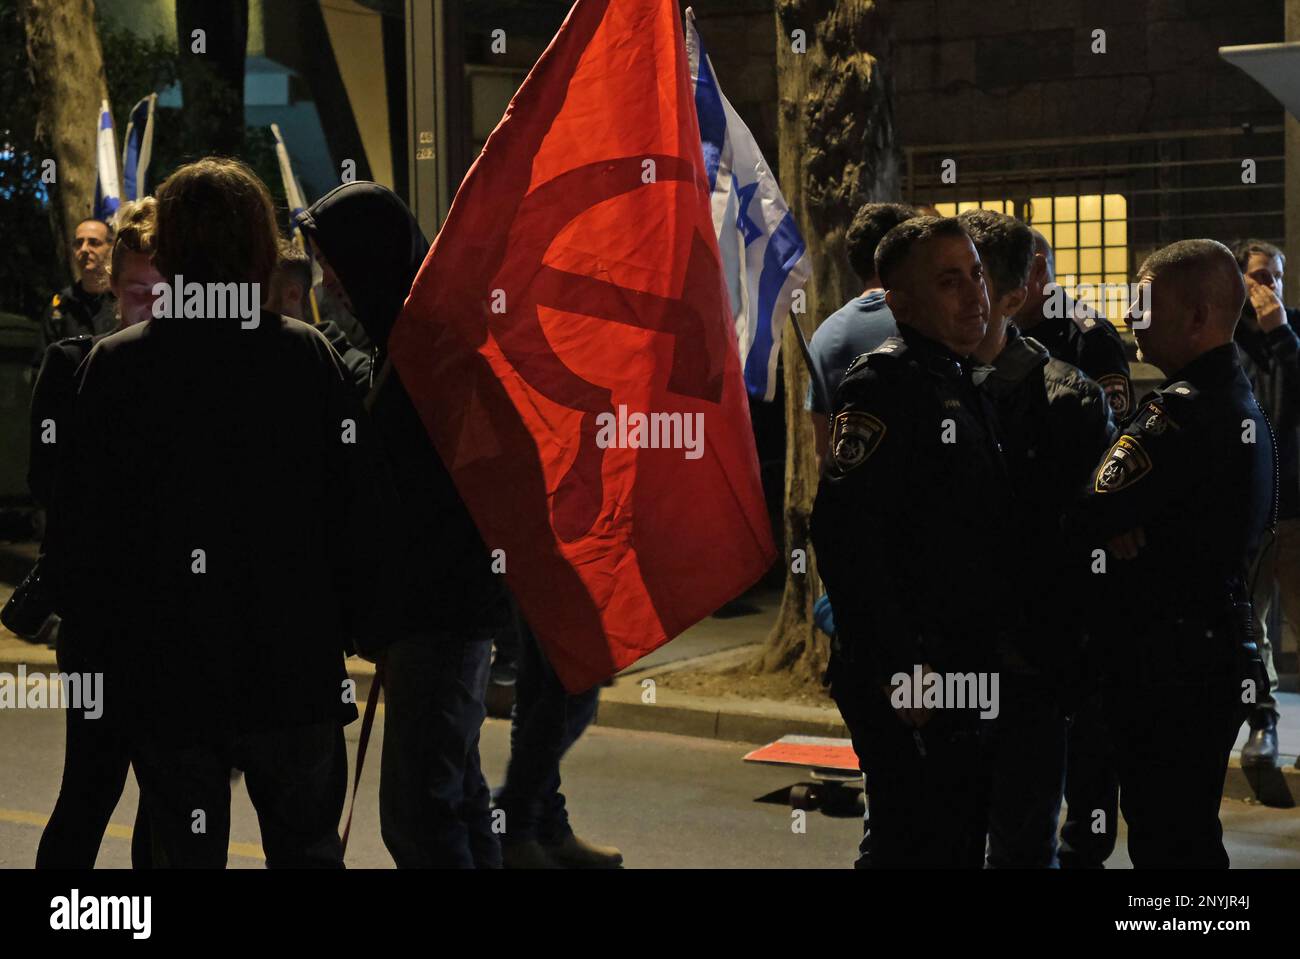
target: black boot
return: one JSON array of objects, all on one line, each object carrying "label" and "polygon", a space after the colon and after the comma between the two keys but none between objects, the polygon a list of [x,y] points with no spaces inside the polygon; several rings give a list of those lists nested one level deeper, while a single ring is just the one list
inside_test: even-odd
[{"label": "black boot", "polygon": [[1276,718],[1272,712],[1267,710],[1258,710],[1249,719],[1251,731],[1248,739],[1241,752],[1241,764],[1243,768],[1276,767],[1278,760],[1278,744],[1276,728]]}]

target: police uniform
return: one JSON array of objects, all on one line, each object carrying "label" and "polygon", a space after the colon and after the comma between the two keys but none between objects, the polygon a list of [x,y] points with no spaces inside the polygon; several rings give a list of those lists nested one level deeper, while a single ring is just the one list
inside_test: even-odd
[{"label": "police uniform", "polygon": [[[1110,555],[1094,579],[1106,593],[1105,623],[1093,633],[1102,662],[1104,717],[1113,743],[1130,856],[1136,867],[1227,867],[1218,812],[1228,758],[1249,701],[1259,689],[1258,660],[1252,636],[1246,573],[1275,514],[1275,454],[1270,428],[1256,401],[1232,343],[1202,353],[1160,389],[1144,398],[1123,432],[1096,468],[1085,496],[1067,515],[1067,528],[1078,537],[1078,562],[1097,571],[1099,550],[1113,537],[1141,527],[1146,541],[1133,561],[1119,561]],[[1175,732],[1153,719],[1168,716]]]},{"label": "police uniform", "polygon": [[[1090,663],[1085,662],[1079,670],[1074,694],[1078,701],[1068,726],[1067,775],[1065,794],[1068,810],[1061,832],[1062,845],[1060,862],[1063,867],[1100,868],[1115,847],[1114,821],[1118,811],[1118,785],[1109,755],[1109,736],[1102,723],[1098,697],[1086,693],[1096,683]],[[1122,339],[1113,325],[1085,304],[1066,297],[1064,315],[1045,318],[1028,331],[1050,351],[1051,357],[1079,368],[1103,389],[1116,423],[1123,423],[1131,416],[1134,404],[1130,368]],[[1090,814],[1093,809],[1102,809],[1105,829],[1098,829]]]},{"label": "police uniform", "polygon": [[869,787],[871,827],[867,850],[872,867],[983,866],[988,808],[987,722],[973,709],[937,709],[916,732],[899,721],[886,690],[893,676],[926,664],[939,673],[994,671],[1001,620],[1009,614],[1000,550],[1010,495],[991,403],[973,384],[967,361],[905,325],[901,334],[854,361],[837,393],[830,440],[831,458],[816,499],[810,526],[820,572],[835,611],[836,633],[830,670],[831,692],[850,730]]},{"label": "police uniform", "polygon": [[41,325],[41,340],[33,359],[33,365],[40,365],[49,346],[61,340],[83,335],[95,335],[111,331],[116,324],[116,313],[117,301],[111,292],[107,290],[98,294],[88,293],[78,281],[56,293],[45,312]]},{"label": "police uniform", "polygon": [[1046,318],[1027,331],[1047,348],[1052,357],[1077,367],[1102,387],[1116,421],[1126,420],[1133,408],[1133,391],[1129,364],[1122,339],[1113,325],[1085,304],[1066,298],[1066,315]]},{"label": "police uniform", "polygon": [[1079,573],[1068,568],[1069,557],[1060,533],[1060,517],[1118,432],[1101,387],[1073,366],[1051,357],[1043,344],[1010,328],[1006,345],[981,386],[994,399],[1017,503],[1014,522],[1005,532],[1019,561],[1013,574],[1026,615],[1025,628],[1011,638],[1005,651],[1001,686],[1002,704],[995,735],[995,773],[990,816],[988,865],[998,868],[1046,868],[1056,865],[1057,834],[1066,764],[1066,714],[1070,707],[1069,682],[1077,674],[1084,633],[1079,624],[1086,584]]}]

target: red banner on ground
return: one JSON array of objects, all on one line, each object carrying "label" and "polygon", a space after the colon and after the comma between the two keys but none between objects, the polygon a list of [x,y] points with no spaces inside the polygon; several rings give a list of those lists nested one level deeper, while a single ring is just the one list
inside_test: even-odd
[{"label": "red banner on ground", "polygon": [[753,584],[775,559],[734,333],[722,280],[679,14],[675,0],[580,0],[513,100],[463,183],[389,341],[395,365],[488,545],[504,563],[509,586],[567,689],[588,689],[661,645]]}]

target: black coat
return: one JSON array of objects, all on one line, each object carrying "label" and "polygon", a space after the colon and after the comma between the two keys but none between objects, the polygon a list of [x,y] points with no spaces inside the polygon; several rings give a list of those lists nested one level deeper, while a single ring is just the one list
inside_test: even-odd
[{"label": "black coat", "polygon": [[303,323],[263,312],[258,328],[245,331],[235,320],[152,320],[106,337],[82,365],[70,441],[62,450],[50,535],[62,613],[95,659],[106,663],[106,699],[132,722],[183,740],[356,717],[346,689],[343,651],[350,640],[371,634],[384,555],[374,531],[381,524],[383,487],[373,467],[372,432],[336,353],[319,333]]},{"label": "black coat", "polygon": [[[374,396],[371,411],[383,460],[397,493],[397,511],[389,536],[398,574],[393,590],[398,632],[461,637],[469,632],[504,625],[508,612],[503,574],[492,572],[492,560],[472,518],[395,370],[391,370]],[[381,185],[357,181],[337,188],[302,213],[298,223],[317,243],[348,294],[354,312],[376,349],[372,367],[377,381],[385,364],[387,340],[429,247],[416,220],[399,198]]]},{"label": "black coat", "polygon": [[819,485],[810,529],[819,567],[834,610],[838,643],[863,677],[884,683],[894,674],[927,663],[939,672],[995,669],[998,645],[1019,618],[1010,596],[1004,552],[1012,497],[990,400],[972,384],[970,364],[908,326],[900,326],[902,334],[855,361],[837,391],[831,441],[831,463]]}]

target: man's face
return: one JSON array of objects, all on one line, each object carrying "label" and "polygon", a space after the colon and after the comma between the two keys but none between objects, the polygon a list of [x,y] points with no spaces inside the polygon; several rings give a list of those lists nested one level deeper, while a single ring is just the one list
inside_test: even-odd
[{"label": "man's face", "polygon": [[[1188,313],[1167,285],[1144,275],[1139,282],[1139,297],[1128,309],[1128,320],[1138,346],[1138,360],[1157,366],[1168,375],[1181,368],[1187,349],[1187,329]],[[1146,313],[1140,312],[1144,298],[1150,308]]]},{"label": "man's face", "polygon": [[165,282],[153,264],[151,257],[147,254],[127,251],[121,254],[119,268],[112,274],[111,287],[119,303],[119,308],[125,327],[149,319],[152,315],[153,306],[156,298],[153,291],[155,285]]},{"label": "man's face", "polygon": [[1244,274],[1264,286],[1270,287],[1280,300],[1283,294],[1284,262],[1281,257],[1256,252],[1250,254]]},{"label": "man's face", "polygon": [[981,262],[973,243],[966,236],[939,236],[920,243],[912,251],[901,286],[900,318],[927,336],[941,343],[960,356],[968,356],[975,351],[986,333],[990,314],[990,305]]},{"label": "man's face", "polygon": [[313,237],[308,236],[312,255],[321,268],[322,274],[322,285],[334,296],[355,316],[355,309],[342,284]]},{"label": "man's face", "polygon": [[73,255],[81,275],[102,273],[106,269],[110,250],[107,227],[98,221],[87,221],[77,225],[72,246]]}]

